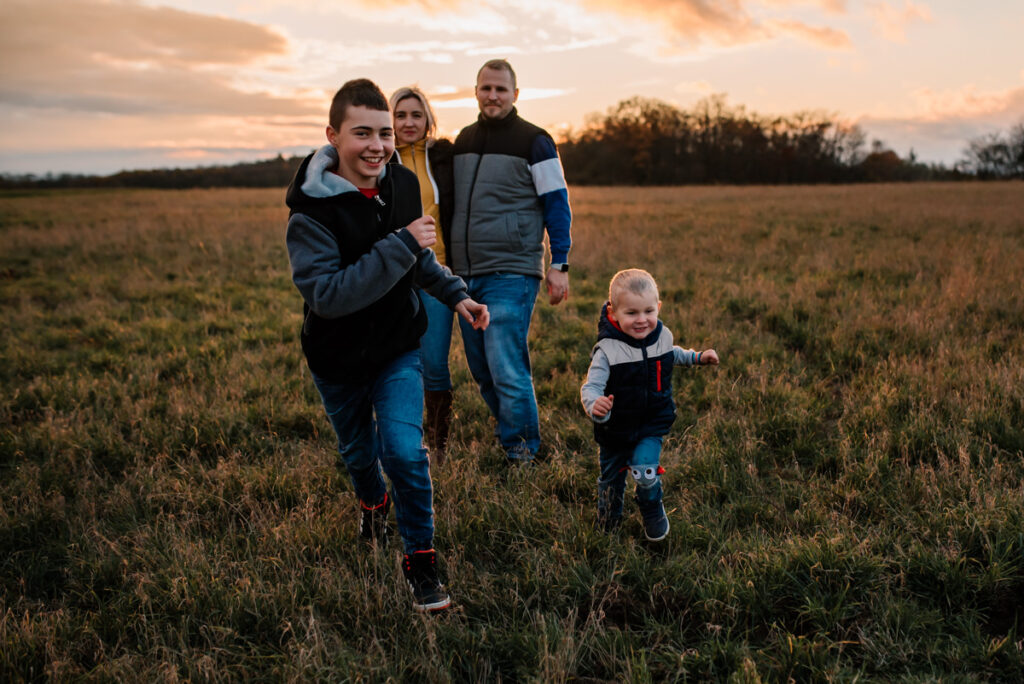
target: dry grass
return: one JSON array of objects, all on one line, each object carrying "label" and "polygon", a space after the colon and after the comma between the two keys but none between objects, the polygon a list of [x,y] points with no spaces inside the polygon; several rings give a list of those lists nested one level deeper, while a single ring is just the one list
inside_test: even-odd
[{"label": "dry grass", "polygon": [[[372,552],[357,543],[352,489],[335,468],[331,434],[297,348],[300,302],[288,278],[282,191],[246,190],[9,194],[0,196],[0,469],[0,678],[9,679],[568,681],[981,679],[1018,682],[1024,675],[1024,351],[1024,197],[1019,183],[764,188],[574,189],[573,298],[558,308],[539,302],[531,335],[547,460],[533,471],[507,471],[459,349],[453,352],[458,419],[449,463],[435,478],[438,539],[457,608],[433,620],[411,615],[394,551]],[[672,534],[659,549],[639,543],[636,517],[610,539],[593,531],[596,450],[577,396],[610,275],[627,265],[647,268],[660,280],[664,318],[681,344],[718,349],[723,366],[677,375],[678,420],[662,454]]]}]

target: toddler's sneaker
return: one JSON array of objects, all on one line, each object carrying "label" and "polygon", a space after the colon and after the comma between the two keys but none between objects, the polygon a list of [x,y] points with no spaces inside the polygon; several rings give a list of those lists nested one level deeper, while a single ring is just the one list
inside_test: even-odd
[{"label": "toddler's sneaker", "polygon": [[359,535],[369,542],[377,541],[382,547],[387,545],[389,532],[388,523],[388,516],[391,503],[389,497],[386,492],[382,502],[374,506],[368,506],[360,500],[360,508],[361,512],[359,528]]},{"label": "toddler's sneaker", "polygon": [[409,585],[413,595],[413,608],[420,612],[435,612],[443,610],[450,606],[450,598],[443,585],[439,582],[436,566],[436,551],[431,549],[404,555],[402,567],[405,578]]},{"label": "toddler's sneaker", "polygon": [[645,536],[647,540],[655,542],[663,540],[668,534],[670,527],[669,522],[662,503],[660,501],[654,504],[648,504],[641,508]]}]

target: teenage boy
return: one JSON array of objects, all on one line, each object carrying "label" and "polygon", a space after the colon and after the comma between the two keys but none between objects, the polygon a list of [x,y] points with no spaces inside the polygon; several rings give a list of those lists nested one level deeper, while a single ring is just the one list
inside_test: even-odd
[{"label": "teenage boy", "polygon": [[[383,545],[387,541],[389,509],[393,498],[398,529],[404,545],[403,571],[413,593],[415,609],[422,611],[443,610],[451,600],[437,576],[431,486],[427,453],[422,444],[423,384],[418,342],[428,323],[416,288],[422,288],[452,308],[475,330],[485,330],[490,318],[486,307],[469,298],[463,281],[438,264],[430,246],[436,241],[434,219],[422,215],[418,182],[412,171],[387,164],[394,151],[393,125],[386,98],[374,82],[362,79],[347,82],[333,97],[326,131],[328,143],[303,161],[287,192],[286,202],[290,210],[287,239],[293,281],[305,300],[301,342],[308,366],[338,440],[340,459],[350,476],[361,507],[360,536]],[[390,497],[380,470],[391,482]]]},{"label": "teenage boy", "polygon": [[[545,279],[551,305],[569,297],[568,256],[570,248],[571,213],[563,170],[552,138],[546,131],[520,118],[514,105],[518,95],[515,72],[507,61],[498,59],[486,62],[478,72],[475,90],[480,112],[477,121],[461,130],[454,144],[454,202],[449,259],[453,271],[467,280],[470,296],[489,307],[492,325],[485,332],[460,322],[468,366],[489,409],[497,421],[497,436],[510,462],[532,461],[540,446],[539,421],[528,347],[529,326],[541,279]],[[544,235],[547,230],[551,263],[544,274]]]}]

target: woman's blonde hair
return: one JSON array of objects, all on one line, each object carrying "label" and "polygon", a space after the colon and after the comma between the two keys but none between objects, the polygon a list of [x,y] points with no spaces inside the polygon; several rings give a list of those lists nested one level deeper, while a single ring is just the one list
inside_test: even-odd
[{"label": "woman's blonde hair", "polygon": [[657,299],[658,289],[656,281],[650,273],[641,269],[632,268],[618,271],[610,281],[609,290],[609,300],[614,308],[618,295],[625,291],[638,295],[642,295],[652,291]]},{"label": "woman's blonde hair", "polygon": [[408,98],[416,98],[420,103],[424,110],[426,118],[426,123],[425,138],[431,138],[436,128],[436,119],[429,101],[424,93],[417,86],[408,86],[397,89],[391,96],[389,102],[392,115],[399,102]]}]

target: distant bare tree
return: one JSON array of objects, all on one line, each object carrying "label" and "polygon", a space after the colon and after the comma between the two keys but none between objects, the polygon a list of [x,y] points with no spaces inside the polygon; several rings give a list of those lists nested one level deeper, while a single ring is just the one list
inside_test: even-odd
[{"label": "distant bare tree", "polygon": [[1011,156],[1015,170],[1015,177],[1024,178],[1024,121],[1021,122],[1012,127],[1009,134],[1009,141]]},{"label": "distant bare tree", "polygon": [[1000,133],[993,133],[976,138],[970,141],[964,153],[964,157],[958,166],[981,179],[1024,178],[1024,120],[1011,128],[1005,136]]}]

